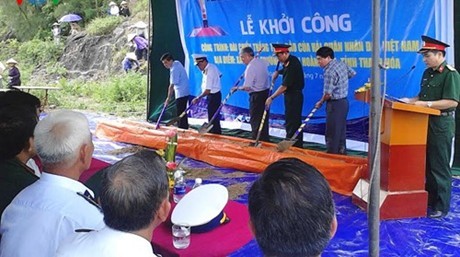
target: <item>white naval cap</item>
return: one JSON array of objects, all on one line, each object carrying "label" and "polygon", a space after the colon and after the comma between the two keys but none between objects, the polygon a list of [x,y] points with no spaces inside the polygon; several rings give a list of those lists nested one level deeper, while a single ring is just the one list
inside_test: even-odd
[{"label": "white naval cap", "polygon": [[223,223],[227,223],[229,220],[223,210],[227,203],[229,197],[227,188],[219,184],[206,184],[196,188],[187,193],[179,202],[174,209],[171,216],[171,222],[174,224],[191,226],[191,232],[198,233],[209,231]]},{"label": "white naval cap", "polygon": [[207,59],[207,55],[203,54],[192,54],[192,58],[194,59],[194,63],[196,66],[199,62],[204,60]]}]

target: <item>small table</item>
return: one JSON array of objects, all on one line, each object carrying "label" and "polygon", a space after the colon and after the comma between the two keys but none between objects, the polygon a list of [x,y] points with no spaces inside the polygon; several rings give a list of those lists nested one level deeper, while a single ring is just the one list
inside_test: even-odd
[{"label": "small table", "polygon": [[22,91],[27,90],[28,93],[31,90],[43,90],[45,91],[45,95],[43,104],[42,104],[44,108],[48,105],[48,90],[61,90],[61,88],[59,87],[38,86],[37,86],[13,86],[14,88]]}]

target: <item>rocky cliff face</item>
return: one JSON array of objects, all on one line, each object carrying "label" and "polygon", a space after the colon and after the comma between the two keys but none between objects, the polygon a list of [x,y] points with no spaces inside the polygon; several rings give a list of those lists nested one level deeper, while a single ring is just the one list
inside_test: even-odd
[{"label": "rocky cliff face", "polygon": [[96,79],[102,76],[109,75],[116,72],[122,72],[121,63],[125,53],[131,50],[129,45],[127,44],[128,22],[125,22],[113,31],[110,35],[96,36],[91,36],[85,33],[84,31],[69,37],[65,43],[66,44],[62,55],[59,61],[67,70],[69,78]]}]

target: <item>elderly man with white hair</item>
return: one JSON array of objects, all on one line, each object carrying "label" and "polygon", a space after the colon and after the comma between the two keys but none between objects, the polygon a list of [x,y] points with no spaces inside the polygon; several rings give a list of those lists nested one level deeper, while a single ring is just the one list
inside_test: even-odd
[{"label": "elderly man with white hair", "polygon": [[0,252],[0,257],[27,257],[31,256],[38,257],[48,257],[54,255],[58,246],[64,238],[70,235],[77,229],[99,229],[103,227],[103,216],[98,206],[94,201],[92,191],[78,181],[79,177],[90,165],[94,149],[87,119],[83,114],[72,111],[63,110],[51,113],[37,124],[34,132],[35,146],[42,163],[44,171],[40,179],[20,192],[5,210],[2,216],[0,228],[1,239]]}]

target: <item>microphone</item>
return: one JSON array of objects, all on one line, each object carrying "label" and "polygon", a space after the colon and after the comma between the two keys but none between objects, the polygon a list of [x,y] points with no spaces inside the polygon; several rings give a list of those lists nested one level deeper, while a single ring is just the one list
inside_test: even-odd
[{"label": "microphone", "polygon": [[415,68],[417,66],[413,65],[406,73],[402,75],[398,78],[392,81],[390,85],[392,85],[398,83],[404,78],[410,74]]}]

